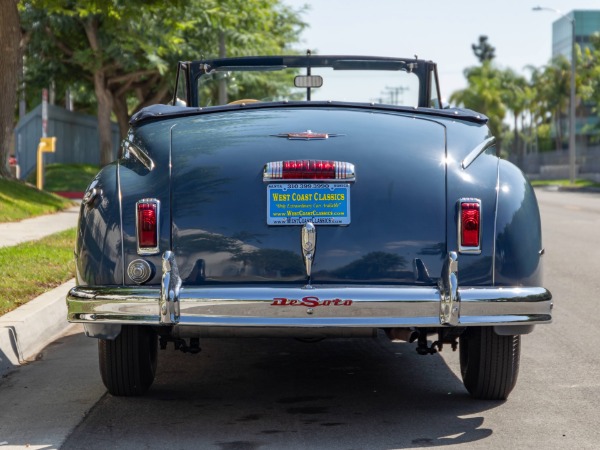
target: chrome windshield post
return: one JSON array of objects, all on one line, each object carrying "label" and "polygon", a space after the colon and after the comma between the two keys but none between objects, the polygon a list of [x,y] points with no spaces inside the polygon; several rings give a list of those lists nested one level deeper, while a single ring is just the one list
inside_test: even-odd
[{"label": "chrome windshield post", "polygon": [[175,324],[179,322],[180,316],[179,294],[182,282],[175,259],[175,255],[172,251],[167,251],[163,254],[162,261],[162,266],[163,272],[161,285],[160,302],[160,324]]},{"label": "chrome windshield post", "polygon": [[449,252],[443,267],[441,277],[438,283],[440,294],[440,324],[458,326],[460,315],[460,299],[458,289],[458,284],[457,273],[458,269],[457,252]]}]

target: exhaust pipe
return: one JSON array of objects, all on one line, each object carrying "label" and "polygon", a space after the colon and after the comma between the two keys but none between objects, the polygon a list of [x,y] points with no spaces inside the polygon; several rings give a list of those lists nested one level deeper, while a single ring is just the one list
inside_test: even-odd
[{"label": "exhaust pipe", "polygon": [[413,329],[407,328],[389,328],[384,330],[388,338],[392,341],[404,341],[412,343],[418,338],[419,332]]}]

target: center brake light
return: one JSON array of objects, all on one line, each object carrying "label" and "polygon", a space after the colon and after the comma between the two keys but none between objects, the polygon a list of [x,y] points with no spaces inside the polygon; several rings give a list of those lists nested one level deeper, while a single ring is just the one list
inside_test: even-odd
[{"label": "center brake light", "polygon": [[289,160],[283,161],[269,162],[265,164],[263,172],[263,181],[288,180],[330,180],[355,181],[355,169],[353,164],[346,162],[323,160]]},{"label": "center brake light", "polygon": [[461,199],[459,202],[459,222],[458,226],[459,252],[464,253],[481,253],[481,201],[478,199],[472,199]]},{"label": "center brake light", "polygon": [[156,199],[144,199],[137,202],[136,207],[136,223],[137,241],[138,253],[144,255],[155,254],[159,252],[158,238],[159,216],[160,202]]}]

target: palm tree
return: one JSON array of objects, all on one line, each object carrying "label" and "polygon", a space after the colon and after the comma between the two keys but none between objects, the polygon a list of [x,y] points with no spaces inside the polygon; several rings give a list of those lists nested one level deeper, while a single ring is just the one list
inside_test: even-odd
[{"label": "palm tree", "polygon": [[514,135],[513,144],[513,151],[518,157],[519,164],[521,166],[524,152],[524,148],[519,138],[519,120],[523,121],[522,116],[527,108],[527,101],[526,90],[528,87],[528,81],[511,69],[507,69],[500,72],[501,82],[501,91],[500,93],[502,101],[506,108],[512,113],[513,119],[513,131]]},{"label": "palm tree", "polygon": [[541,111],[545,111],[550,113],[554,121],[556,133],[555,134],[556,150],[562,149],[564,122],[565,117],[568,117],[570,75],[571,67],[570,62],[563,56],[559,56],[555,58],[537,74],[535,82],[538,96],[536,100],[539,106]]},{"label": "palm tree", "polygon": [[490,60],[483,62],[481,66],[476,66],[465,69],[464,73],[468,83],[468,88],[453,92],[450,98],[450,102],[459,106],[475,110],[488,116],[489,120],[488,124],[492,133],[497,139],[501,139],[502,122],[506,113],[506,109],[502,97],[502,77],[500,71],[493,66]]}]

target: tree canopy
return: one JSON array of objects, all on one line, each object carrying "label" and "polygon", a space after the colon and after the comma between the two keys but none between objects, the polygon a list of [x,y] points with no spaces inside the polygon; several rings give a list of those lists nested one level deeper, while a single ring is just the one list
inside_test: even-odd
[{"label": "tree canopy", "polygon": [[502,121],[506,113],[506,108],[502,100],[501,93],[501,78],[500,71],[493,66],[489,61],[485,61],[481,66],[476,66],[465,69],[464,73],[468,83],[468,87],[453,93],[450,98],[451,102],[483,113],[487,115],[489,119],[488,125],[495,136],[500,136],[502,125]]},{"label": "tree canopy", "polygon": [[[98,115],[100,135],[101,163],[106,165],[112,158],[111,117],[116,118],[123,137],[127,132],[129,116],[146,105],[168,101],[171,95],[177,61],[206,57],[293,53],[305,24],[302,19],[302,10],[296,11],[277,0],[106,0],[0,0],[0,41],[3,45],[3,62],[0,66],[0,85],[5,94],[0,111],[0,176],[9,176],[6,166],[15,119],[15,108],[23,51],[25,55],[27,92],[36,92],[34,102],[38,102],[40,88],[53,85],[59,99],[68,90],[75,95],[77,109]],[[564,147],[568,115],[570,63],[563,57],[557,57],[541,68],[529,68],[529,79],[496,64],[494,47],[483,34],[471,47],[479,64],[465,69],[467,87],[450,95],[451,103],[480,111],[490,118],[489,124],[501,147],[505,144],[513,152],[523,155],[526,145],[540,144],[551,149],[551,129],[555,148]],[[585,110],[600,115],[600,35],[594,35],[585,49],[577,48],[577,83],[578,112]],[[248,76],[240,88],[252,95],[252,77]],[[585,126],[600,134],[599,120]]]},{"label": "tree canopy", "polygon": [[488,41],[488,36],[480,35],[477,44],[472,44],[472,49],[479,62],[483,63],[487,61],[492,61],[495,57],[495,48]]},{"label": "tree canopy", "polygon": [[202,56],[217,56],[225,50],[227,56],[239,56],[251,54],[275,54],[289,51],[290,46],[296,43],[305,24],[300,17],[301,11],[296,11],[276,0],[176,0],[167,2],[134,0],[23,0],[20,4],[22,26],[30,36],[26,62],[28,82],[32,84],[48,83],[52,79],[60,91],[72,86],[74,91],[86,93],[92,91],[96,100],[100,134],[101,164],[107,164],[112,159],[112,142],[110,132],[111,113],[117,118],[122,136],[127,132],[129,115],[145,106],[169,100],[173,86],[176,61],[198,59]]}]

